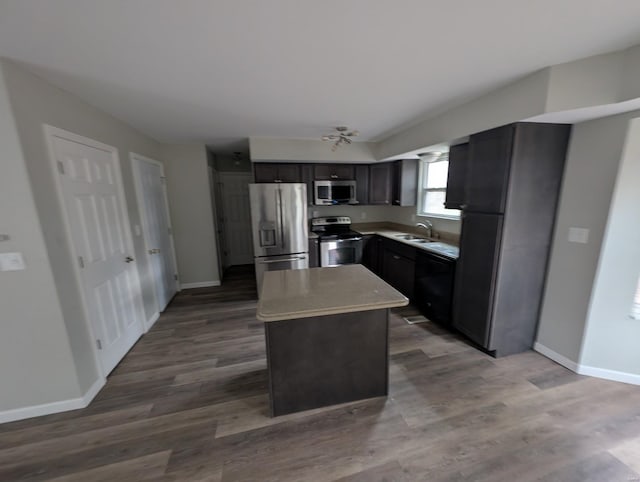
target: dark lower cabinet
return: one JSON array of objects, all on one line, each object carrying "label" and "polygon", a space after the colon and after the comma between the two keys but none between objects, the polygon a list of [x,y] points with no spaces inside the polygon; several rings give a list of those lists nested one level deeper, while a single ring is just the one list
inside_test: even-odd
[{"label": "dark lower cabinet", "polygon": [[384,239],[382,246],[383,246],[381,271],[382,278],[399,291],[410,299],[414,298],[415,268],[415,248],[410,247],[398,242]]},{"label": "dark lower cabinet", "polygon": [[456,262],[451,259],[422,251],[416,253],[415,285],[413,302],[428,319],[448,326],[451,322],[451,314]]},{"label": "dark lower cabinet", "polygon": [[380,257],[382,240],[379,236],[373,235],[363,235],[363,251],[362,264],[375,274],[379,274],[381,272],[380,265]]},{"label": "dark lower cabinet", "polygon": [[320,253],[319,238],[315,237],[310,237],[308,241],[308,250],[309,248],[308,258],[309,268],[314,268],[320,266]]}]

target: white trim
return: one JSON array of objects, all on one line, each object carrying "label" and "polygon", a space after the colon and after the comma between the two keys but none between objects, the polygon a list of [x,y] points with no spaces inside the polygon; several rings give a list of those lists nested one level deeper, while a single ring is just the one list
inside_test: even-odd
[{"label": "white trim", "polygon": [[193,288],[210,287],[220,286],[221,282],[219,280],[216,280],[212,281],[199,282],[189,283],[181,283],[180,286],[181,289],[189,289]]},{"label": "white trim", "polygon": [[145,333],[147,333],[152,327],[159,318],[160,317],[160,313],[156,311],[149,319],[145,321]]},{"label": "white trim", "polygon": [[560,354],[537,342],[535,342],[533,348],[534,350],[550,359],[571,370],[577,373],[579,368],[579,364]]},{"label": "white trim", "polygon": [[[53,138],[58,137],[99,149],[109,152],[113,159],[116,171],[115,176],[117,180],[120,206],[123,218],[125,241],[130,252],[134,254],[134,247],[122,173],[119,153],[117,148],[100,142],[47,124],[43,124],[43,129],[51,166],[55,183],[57,199],[62,215],[67,245],[71,259],[76,259],[76,248],[74,244],[70,219],[65,202],[63,186],[60,176],[56,175],[57,169],[57,157]],[[82,280],[82,274],[77,263],[71,263],[86,325],[93,341],[100,338],[94,325],[95,321],[91,318]],[[137,290],[140,295],[135,297],[134,303],[136,310],[137,318],[136,322],[140,324],[142,331],[141,336],[144,332],[144,311],[141,282],[137,265],[132,271],[133,284],[137,286]],[[90,343],[91,348],[98,371],[101,376],[106,378],[108,374],[95,343]]]},{"label": "white trim", "polygon": [[[156,165],[160,170],[162,178],[165,178],[164,166],[162,162],[143,156],[134,152],[129,152],[129,156],[132,167],[134,185],[134,189],[136,196],[136,205],[142,226],[142,236],[145,247],[145,254],[147,261],[148,274],[150,279],[154,278],[153,268],[149,259],[148,250],[150,247],[148,241],[148,225],[147,214],[144,204],[142,183],[140,172],[140,162],[147,162]],[[165,213],[169,229],[169,237],[171,264],[173,268],[174,275],[178,276],[177,260],[172,225],[168,200],[168,195],[165,182],[163,191]],[[167,306],[160,306],[157,293],[155,282],[152,282],[151,290],[153,294],[154,304],[158,312],[163,311]],[[167,303],[171,302],[171,298],[180,290],[179,282],[176,280],[173,286],[176,290],[171,295]],[[152,326],[146,324],[146,332]]]},{"label": "white trim", "polygon": [[636,385],[640,385],[640,375],[624,372],[583,365],[577,363],[571,360],[541,344],[537,342],[534,345],[534,350],[552,360],[579,374],[608,380]]},{"label": "white trim", "polygon": [[584,365],[580,365],[577,373],[584,375],[605,379],[620,382],[636,385],[640,385],[640,375],[595,367],[592,367]]},{"label": "white trim", "polygon": [[0,412],[0,424],[30,418],[37,417],[67,411],[81,409],[87,407],[106,382],[106,378],[100,378],[92,385],[82,397],[66,400],[31,406],[8,410]]}]

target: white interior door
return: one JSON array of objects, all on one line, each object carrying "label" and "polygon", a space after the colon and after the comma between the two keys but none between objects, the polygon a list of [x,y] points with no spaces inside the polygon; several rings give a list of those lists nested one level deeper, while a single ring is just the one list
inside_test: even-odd
[{"label": "white interior door", "polygon": [[133,251],[117,153],[115,148],[54,128],[47,126],[47,134],[52,156],[56,166],[68,227],[77,259],[79,280],[83,294],[83,302],[92,326],[104,375],[108,374],[126,354],[143,332],[143,313],[139,279],[133,257]]},{"label": "white interior door", "polygon": [[253,251],[249,191],[248,186],[251,181],[251,173],[220,173],[221,194],[223,207],[224,223],[227,256],[229,265],[253,264]]},{"label": "white interior door", "polygon": [[143,232],[150,271],[149,275],[154,286],[158,312],[163,311],[171,300],[177,291],[177,275],[167,198],[163,166],[160,162],[132,153],[131,158],[133,163],[137,197],[143,226]]}]

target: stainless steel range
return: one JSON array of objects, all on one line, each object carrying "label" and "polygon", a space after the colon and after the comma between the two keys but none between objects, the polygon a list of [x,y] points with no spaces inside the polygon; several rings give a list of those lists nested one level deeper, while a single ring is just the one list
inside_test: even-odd
[{"label": "stainless steel range", "polygon": [[363,246],[361,233],[351,230],[351,218],[344,216],[337,217],[325,217],[313,218],[311,221],[311,231],[319,235],[320,243],[320,267],[330,267],[348,264],[357,264],[361,263]]}]

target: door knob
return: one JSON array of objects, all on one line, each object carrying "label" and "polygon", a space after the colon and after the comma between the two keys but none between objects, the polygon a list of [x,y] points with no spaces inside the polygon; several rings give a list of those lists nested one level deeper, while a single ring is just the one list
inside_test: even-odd
[{"label": "door knob", "polygon": [[128,263],[133,262],[134,260],[134,258],[130,256],[128,256],[125,258],[125,262]]}]

